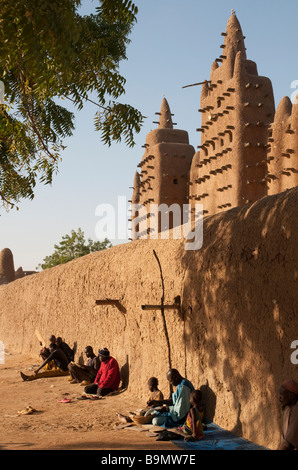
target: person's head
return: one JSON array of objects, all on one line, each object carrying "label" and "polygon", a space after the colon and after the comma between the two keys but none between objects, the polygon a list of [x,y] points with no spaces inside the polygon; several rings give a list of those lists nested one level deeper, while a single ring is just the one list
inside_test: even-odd
[{"label": "person's head", "polygon": [[110,354],[107,348],[102,348],[104,349],[100,349],[98,353],[99,354],[99,358],[101,362],[105,362],[110,358]]},{"label": "person's head", "polygon": [[296,404],[298,400],[298,383],[293,380],[285,380],[281,385],[279,391],[279,400],[281,404],[282,408]]},{"label": "person's head", "polygon": [[149,390],[152,392],[156,390],[157,390],[158,386],[158,379],[155,377],[151,377],[150,379],[149,377],[148,384]]},{"label": "person's head", "polygon": [[167,378],[170,384],[174,386],[176,386],[180,384],[183,379],[183,378],[178,371],[179,370],[174,369],[170,369],[167,374]]},{"label": "person's head", "polygon": [[90,346],[86,346],[85,349],[85,353],[88,358],[94,356],[93,348]]},{"label": "person's head", "polygon": [[199,406],[201,403],[202,398],[202,394],[201,390],[193,390],[191,393],[190,397],[190,401],[191,405],[195,406]]},{"label": "person's head", "polygon": [[55,335],[51,335],[49,338],[49,343],[51,344],[56,342],[56,338]]},{"label": "person's head", "polygon": [[61,345],[62,341],[62,338],[61,337],[57,337],[56,339],[56,343],[58,346]]}]

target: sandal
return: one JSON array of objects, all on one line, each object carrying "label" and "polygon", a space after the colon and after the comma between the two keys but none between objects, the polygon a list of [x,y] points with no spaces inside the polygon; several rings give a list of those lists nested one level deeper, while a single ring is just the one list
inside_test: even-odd
[{"label": "sandal", "polygon": [[26,415],[30,414],[34,414],[32,413],[36,412],[36,410],[30,406],[27,406],[26,408],[20,411],[18,411],[18,414]]}]

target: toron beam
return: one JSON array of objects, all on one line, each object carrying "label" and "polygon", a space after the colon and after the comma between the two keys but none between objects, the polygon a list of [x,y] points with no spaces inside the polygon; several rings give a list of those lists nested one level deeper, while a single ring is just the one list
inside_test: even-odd
[{"label": "toron beam", "polygon": [[126,309],[122,306],[119,300],[109,299],[105,299],[101,300],[96,300],[95,303],[97,305],[111,305],[117,307],[122,313],[126,313]]},{"label": "toron beam", "polygon": [[209,81],[205,80],[205,81],[192,84],[181,87],[183,88],[195,86],[201,85],[207,83],[211,83],[210,79]]},{"label": "toron beam", "polygon": [[120,303],[119,300],[107,299],[103,299],[105,300],[97,300],[95,301],[96,305],[114,305]]},{"label": "toron beam", "polygon": [[161,310],[162,308],[165,309],[180,309],[180,305],[178,304],[174,304],[172,305],[142,305],[142,310]]}]

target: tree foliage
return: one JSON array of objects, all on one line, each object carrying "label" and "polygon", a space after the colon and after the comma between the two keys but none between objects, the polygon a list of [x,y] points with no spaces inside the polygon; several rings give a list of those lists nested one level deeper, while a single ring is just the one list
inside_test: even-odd
[{"label": "tree foliage", "polygon": [[112,245],[110,241],[106,238],[102,241],[94,241],[89,238],[86,242],[85,238],[84,233],[79,227],[77,231],[72,230],[70,234],[65,235],[59,243],[54,245],[54,252],[50,255],[45,257],[43,261],[37,268],[47,269],[58,265],[66,263],[72,260],[86,255],[90,253],[103,250],[111,247]]},{"label": "tree foliage", "polygon": [[72,135],[74,128],[74,114],[65,107],[66,100],[70,101],[76,110],[81,110],[87,101],[91,101],[97,106],[94,118],[95,129],[99,131],[104,144],[110,145],[114,141],[119,142],[124,138],[126,145],[134,146],[134,133],[139,132],[144,118],[140,112],[129,105],[117,101],[125,91],[125,78],[119,74],[119,62],[126,59],[126,49],[129,42],[129,35],[136,21],[137,7],[129,0],[97,0],[98,4],[95,15],[82,16],[77,12],[81,4],[81,0],[1,0],[0,19],[0,87],[4,87],[5,99],[0,106],[0,199],[7,207],[12,206],[22,198],[33,198],[37,181],[47,184],[52,182],[53,176],[58,170],[58,166],[64,146],[64,139]]}]

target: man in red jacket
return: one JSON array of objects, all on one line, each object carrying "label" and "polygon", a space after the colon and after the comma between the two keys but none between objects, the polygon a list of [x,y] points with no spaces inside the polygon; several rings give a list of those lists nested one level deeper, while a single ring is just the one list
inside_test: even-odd
[{"label": "man in red jacket", "polygon": [[120,382],[120,371],[118,363],[110,354],[107,348],[103,348],[105,349],[99,350],[99,357],[101,364],[93,384],[85,387],[84,392],[91,394],[96,394],[99,396],[104,396],[114,391],[118,390]]}]

